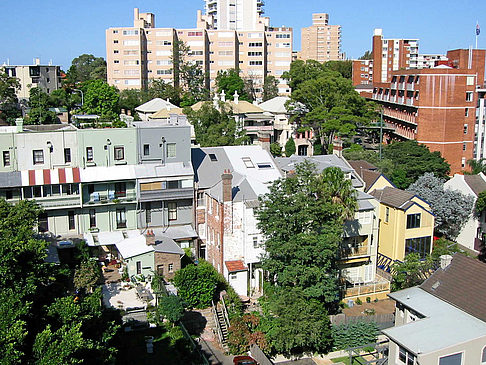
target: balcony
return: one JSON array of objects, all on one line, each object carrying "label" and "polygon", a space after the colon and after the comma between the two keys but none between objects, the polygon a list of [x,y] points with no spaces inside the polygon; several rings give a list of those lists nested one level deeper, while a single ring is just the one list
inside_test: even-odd
[{"label": "balcony", "polygon": [[166,189],[156,190],[152,190],[140,191],[140,201],[145,202],[157,200],[170,200],[189,199],[193,199],[194,195],[194,190],[191,186],[191,188]]},{"label": "balcony", "polygon": [[111,191],[107,192],[95,192],[89,195],[89,200],[85,203],[90,205],[95,204],[105,204],[109,203],[130,202],[136,200],[136,194],[134,191],[120,192]]},{"label": "balcony", "polygon": [[274,130],[274,126],[272,125],[270,126],[245,126],[244,129],[248,132],[269,131],[273,131]]},{"label": "balcony", "polygon": [[368,245],[363,245],[361,246],[349,246],[341,248],[340,255],[341,259],[346,259],[365,256],[369,256],[370,254],[370,246]]},{"label": "balcony", "polygon": [[73,207],[80,206],[80,199],[79,195],[71,195],[69,196],[55,196],[40,198],[35,198],[37,203],[38,203],[45,209],[57,208],[68,207]]},{"label": "balcony", "polygon": [[344,289],[343,298],[346,299],[366,295],[370,295],[380,293],[386,293],[390,292],[390,281],[385,279],[377,277],[378,280],[370,283],[350,284],[346,284]]}]

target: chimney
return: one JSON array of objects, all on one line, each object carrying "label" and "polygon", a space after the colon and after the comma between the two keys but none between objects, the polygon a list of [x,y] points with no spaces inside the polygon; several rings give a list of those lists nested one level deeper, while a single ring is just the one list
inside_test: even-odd
[{"label": "chimney", "polygon": [[339,137],[335,137],[333,143],[333,154],[339,157],[342,157],[342,153],[343,147],[342,141]]},{"label": "chimney", "polygon": [[233,201],[232,200],[232,180],[233,176],[229,169],[225,169],[224,172],[221,177],[222,181],[223,198],[223,202]]},{"label": "chimney", "polygon": [[222,102],[226,102],[226,100],[225,91],[223,90],[222,89],[221,96],[220,95],[221,99]]},{"label": "chimney", "polygon": [[239,96],[236,90],[235,91],[235,92],[233,96],[234,100],[234,103],[237,104],[238,104],[239,100]]},{"label": "chimney", "polygon": [[38,66],[39,64],[40,66],[40,58],[36,57],[35,59],[34,57],[34,65]]},{"label": "chimney", "polygon": [[262,148],[263,149],[269,152],[270,152],[270,144],[271,138],[270,133],[263,131],[258,131],[257,137],[258,135],[258,141]]},{"label": "chimney", "polygon": [[216,92],[213,98],[213,104],[214,108],[218,109],[218,105],[219,99],[217,94]]},{"label": "chimney", "polygon": [[440,258],[440,265],[443,270],[447,268],[451,263],[453,257],[450,255],[441,255]]},{"label": "chimney", "polygon": [[19,133],[23,131],[23,122],[24,124],[23,118],[16,118],[15,121],[15,123],[17,127],[16,132]]},{"label": "chimney", "polygon": [[136,21],[140,19],[139,14],[139,8],[134,8],[134,21]]}]

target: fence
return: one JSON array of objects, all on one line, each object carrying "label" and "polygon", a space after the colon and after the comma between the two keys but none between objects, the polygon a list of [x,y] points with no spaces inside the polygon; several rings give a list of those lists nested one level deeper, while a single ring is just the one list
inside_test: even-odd
[{"label": "fence", "polygon": [[198,354],[200,359],[201,360],[203,365],[210,365],[210,364],[205,355],[201,352],[201,347],[196,344],[193,339],[188,332],[184,325],[180,322],[179,321],[179,325],[182,331],[185,338],[189,341],[191,348],[191,349],[194,353],[196,350]]},{"label": "fence", "polygon": [[367,322],[375,322],[379,329],[389,328],[394,326],[395,316],[392,312],[387,314],[381,314],[358,316],[346,316],[345,314],[331,315],[330,318],[331,323],[334,327],[336,325],[347,324],[352,323],[360,321]]}]

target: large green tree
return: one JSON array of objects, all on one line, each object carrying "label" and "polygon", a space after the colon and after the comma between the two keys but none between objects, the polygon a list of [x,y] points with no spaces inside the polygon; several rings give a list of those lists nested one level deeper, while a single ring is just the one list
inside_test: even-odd
[{"label": "large green tree", "polygon": [[332,67],[323,65],[316,61],[294,61],[289,72],[284,74],[292,89],[291,100],[289,104],[293,121],[304,127],[313,129],[322,146],[327,146],[333,142],[335,136],[354,136],[357,126],[369,124],[376,116],[374,104],[368,102],[356,92],[350,80],[343,77],[339,72],[332,70]]},{"label": "large green tree", "polygon": [[219,94],[224,91],[226,96],[228,100],[232,99],[235,92],[237,92],[241,100],[251,101],[250,97],[245,89],[245,81],[240,75],[238,69],[228,69],[230,70],[218,71],[216,79],[216,83],[217,91]]},{"label": "large green tree", "polygon": [[275,78],[275,76],[270,75],[265,77],[263,87],[263,101],[266,101],[271,99],[277,97],[279,93],[278,86],[279,82],[277,78]]},{"label": "large green tree", "polygon": [[414,140],[410,140],[403,142],[395,142],[386,146],[383,151],[383,157],[391,161],[393,165],[393,170],[390,177],[395,185],[399,188],[404,189],[417,180],[421,176],[428,172],[433,173],[437,178],[446,179],[450,171],[450,166],[440,154],[440,152],[430,152],[427,146],[420,144]]},{"label": "large green tree", "polygon": [[0,120],[5,121],[10,124],[14,124],[15,119],[23,114],[18,106],[18,100],[16,95],[16,91],[20,89],[20,84],[17,78],[8,76],[4,68],[0,68]]},{"label": "large green tree", "polygon": [[49,95],[37,87],[29,89],[29,102],[30,110],[26,119],[26,124],[55,124],[60,122],[55,112],[49,110],[50,102]]},{"label": "large green tree", "polygon": [[74,85],[88,81],[97,79],[106,81],[107,77],[106,68],[107,67],[106,62],[102,57],[96,57],[91,54],[82,54],[72,60],[72,63],[66,75],[66,82],[70,84]]},{"label": "large green tree", "polygon": [[119,94],[116,88],[107,84],[107,83],[102,80],[99,79],[95,80],[91,80],[84,83],[82,89],[84,93],[84,104],[81,110],[87,114],[94,114],[99,115],[103,120],[112,121],[118,120],[119,106]]},{"label": "large green tree", "polygon": [[352,79],[352,61],[350,60],[344,60],[342,61],[328,61],[324,63],[324,67],[326,68],[340,73],[342,77],[349,79]]},{"label": "large green tree", "polygon": [[197,142],[203,147],[212,146],[225,146],[245,144],[248,140],[244,130],[237,123],[227,106],[221,102],[217,109],[211,102],[205,102],[199,110],[195,111],[189,108],[184,109],[188,117],[194,128]]}]

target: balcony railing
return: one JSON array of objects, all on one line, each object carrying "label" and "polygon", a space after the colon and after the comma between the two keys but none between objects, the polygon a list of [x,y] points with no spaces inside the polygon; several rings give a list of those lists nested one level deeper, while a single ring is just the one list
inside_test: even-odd
[{"label": "balcony railing", "polygon": [[367,246],[349,247],[345,247],[341,248],[341,258],[345,259],[346,258],[371,255],[370,254],[370,246],[366,245]]},{"label": "balcony railing", "polygon": [[390,292],[390,282],[385,280],[381,280],[370,283],[360,284],[346,287],[344,291],[344,298],[357,297],[363,295],[367,295],[384,292]]},{"label": "balcony railing", "polygon": [[93,193],[89,196],[89,200],[86,204],[112,203],[121,202],[132,201],[136,199],[136,193],[133,191],[128,191],[124,193],[117,192],[111,191],[113,192],[97,192]]},{"label": "balcony railing", "polygon": [[80,199],[79,195],[73,195],[69,196],[56,196],[52,197],[36,198],[36,202],[40,203],[43,208],[52,208],[67,207],[80,206]]}]

